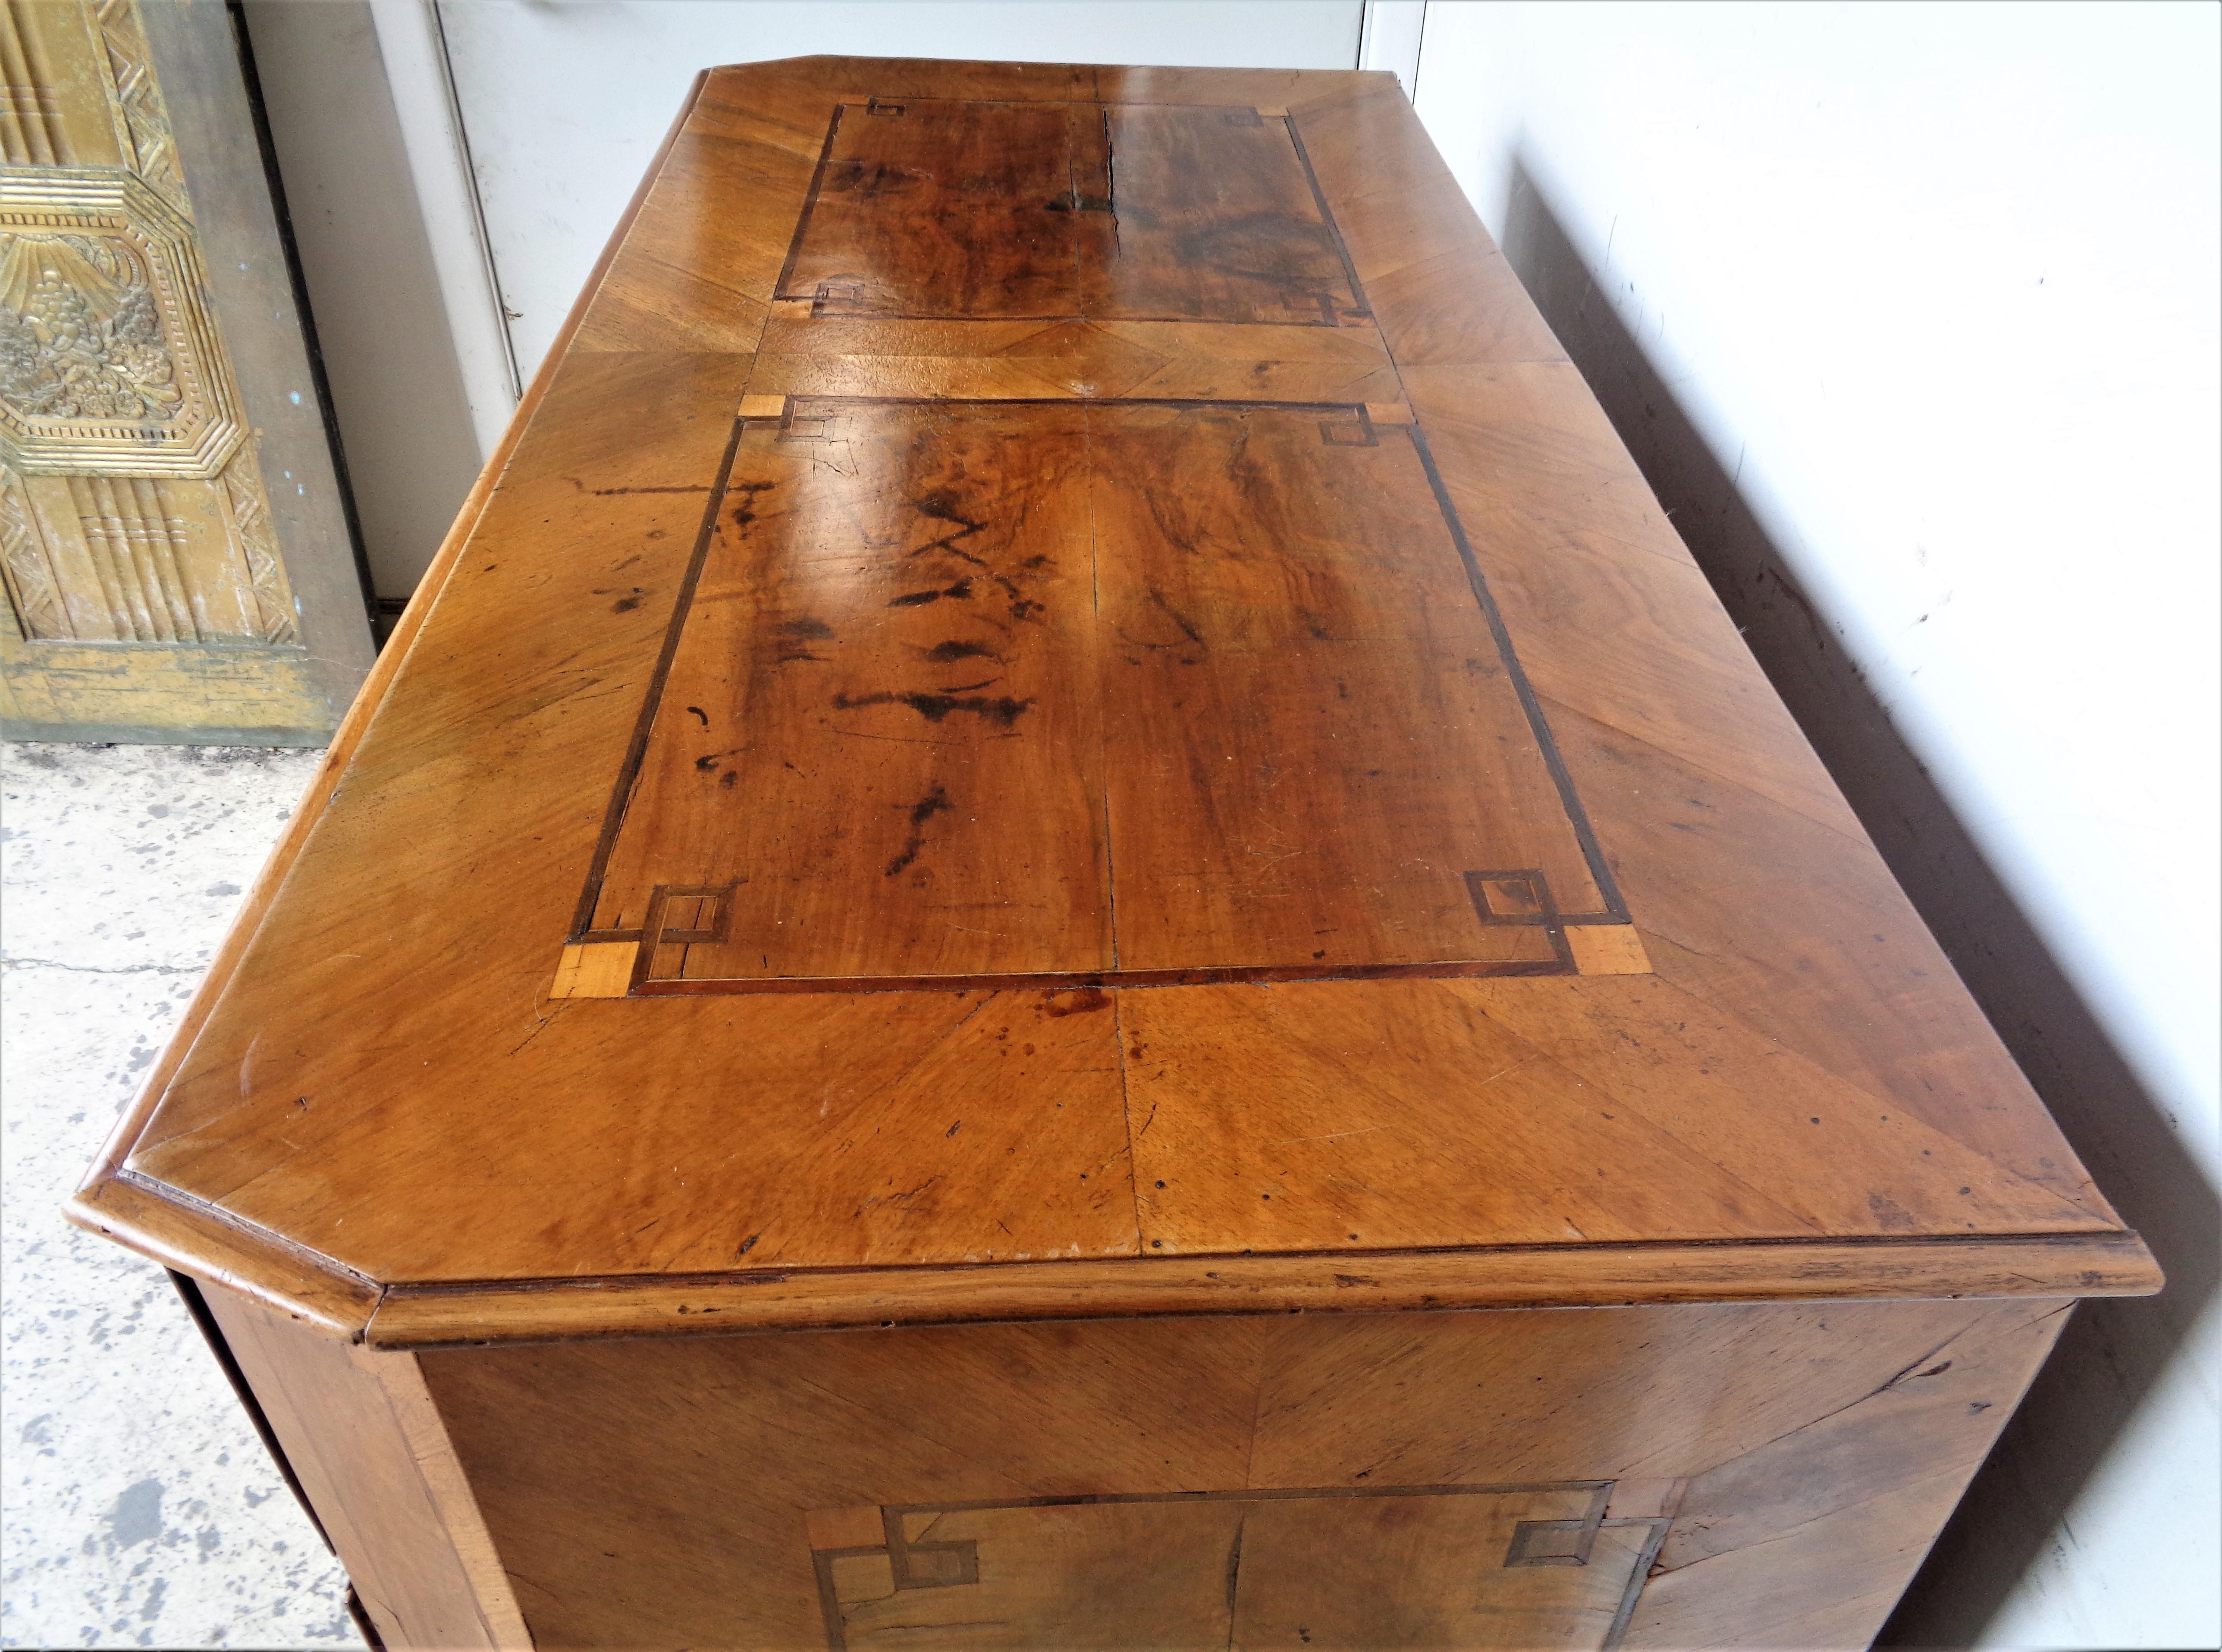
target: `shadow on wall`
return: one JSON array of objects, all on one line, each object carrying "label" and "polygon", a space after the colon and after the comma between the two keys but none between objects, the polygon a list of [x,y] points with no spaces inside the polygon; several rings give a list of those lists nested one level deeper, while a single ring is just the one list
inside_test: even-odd
[{"label": "shadow on wall", "polygon": [[2148,1094],[1897,731],[1834,630],[1806,599],[1779,552],[1606,298],[1528,169],[1516,163],[1503,251],[1594,392],[1765,670],[1975,998],[2102,1189],[2151,1247],[2170,1281],[2157,1298],[2093,1300],[2083,1305],[1876,1644],[1886,1648],[1962,1648],[1973,1643],[2055,1536],[2061,1517],[2172,1356],[2216,1287],[2222,1204]]}]

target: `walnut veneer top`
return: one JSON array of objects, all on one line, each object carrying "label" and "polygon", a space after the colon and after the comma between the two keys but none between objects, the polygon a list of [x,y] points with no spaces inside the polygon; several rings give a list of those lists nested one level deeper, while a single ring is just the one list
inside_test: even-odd
[{"label": "walnut veneer top", "polygon": [[707,74],[167,1054],[72,1213],[130,1244],[378,1342],[1060,1314],[2154,1288],[2157,1274],[2083,1173],[1799,735],[1389,77],[806,59]]}]

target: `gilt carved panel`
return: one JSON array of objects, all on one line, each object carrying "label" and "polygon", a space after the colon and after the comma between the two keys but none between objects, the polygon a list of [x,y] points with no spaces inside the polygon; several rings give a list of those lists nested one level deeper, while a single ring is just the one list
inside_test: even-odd
[{"label": "gilt carved panel", "polygon": [[202,298],[205,282],[190,224],[132,174],[84,169],[11,170],[0,182],[0,454],[22,472],[216,476],[229,464],[246,435],[221,344]]},{"label": "gilt carved panel", "polygon": [[299,648],[299,626],[255,446],[214,311],[188,191],[139,12],[132,0],[46,0],[1,6],[0,213],[0,559],[16,635],[28,642]]}]

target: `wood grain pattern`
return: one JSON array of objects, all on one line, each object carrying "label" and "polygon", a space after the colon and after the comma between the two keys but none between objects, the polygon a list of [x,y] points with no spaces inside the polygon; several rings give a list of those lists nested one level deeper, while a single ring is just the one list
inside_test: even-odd
[{"label": "wood grain pattern", "polygon": [[[662,178],[664,166],[710,80],[706,72],[697,76],[680,112],[543,364],[521,399],[518,415],[489,458],[418,586],[367,674],[362,691],[339,724],[323,762],[304,792],[304,803],[328,795],[334,782],[346,772],[430,609],[433,594],[445,584],[480,521],[493,491],[556,376],[556,365],[574,344],[643,204]],[[140,1092],[113,1127],[86,1180],[84,1196],[93,1198],[116,1172],[201,1031],[317,822],[318,813],[305,806],[292,810],[267,862],[258,871],[169,1042],[157,1057]],[[82,1222],[88,1212],[74,1202],[67,1212]]]},{"label": "wood grain pattern", "polygon": [[209,1293],[209,1308],[367,1612],[388,1646],[530,1652],[534,1642],[413,1357],[353,1349],[270,1310],[221,1292]]},{"label": "wood grain pattern", "polygon": [[689,104],[173,1044],[71,1212],[204,1281],[242,1368],[391,1646],[1856,1647],[1874,1632],[2080,1296],[2154,1291],[2159,1273],[2075,1162],[1753,663],[1611,430],[1385,76],[825,59],[711,72]]},{"label": "wood grain pattern", "polygon": [[766,391],[838,396],[1114,398],[1359,403],[1402,396],[1397,375],[1378,334],[1370,329],[1293,327],[1287,325],[1110,320],[1017,321],[857,319],[813,314],[815,306],[795,301],[773,303],[750,384]]},{"label": "wood grain pattern", "polygon": [[[1105,192],[1098,119],[1076,103],[869,98],[834,106],[820,162],[776,296],[812,301],[819,313],[976,316],[1077,315],[1080,212]],[[1096,153],[1076,153],[1093,136]]]},{"label": "wood grain pattern", "polygon": [[[1880,1624],[1945,1503],[1977,1465],[2060,1327],[2064,1303],[1920,1303],[1166,1320],[563,1345],[417,1356],[540,1648],[656,1644],[772,1649],[892,1644],[1222,1647],[1425,1647],[1682,1648],[1715,1643],[1855,1648]],[[1770,1566],[1783,1536],[1838,1559]]]},{"label": "wood grain pattern", "polygon": [[1335,327],[1367,319],[1286,113],[1175,103],[962,100],[908,97],[838,102],[775,296],[809,303],[813,316],[1007,317],[1226,322]]},{"label": "wood grain pattern", "polygon": [[1083,263],[1083,310],[1088,315],[1333,326],[1365,324],[1369,314],[1344,261],[1290,117],[1252,110],[1134,103],[1102,105],[1107,206],[1113,226],[1106,256]]},{"label": "wood grain pattern", "polygon": [[906,976],[1098,971],[1114,966],[1100,825],[1102,751],[1087,478],[1088,410],[1076,404],[927,406],[793,401],[782,422],[750,421],[659,699],[640,779],[624,810],[589,934],[639,939],[657,888],[715,890],[715,910],[660,909],[646,944],[650,975]]},{"label": "wood grain pattern", "polygon": [[1598,1647],[1607,1643],[1665,1531],[1665,1520],[1604,1522],[1610,1486],[1579,1482],[1555,1486],[1344,1488],[897,1506],[879,1511],[883,1530],[872,1546],[813,1549],[830,1647],[858,1648],[945,1637],[979,1648],[1382,1646],[1441,1649]]},{"label": "wood grain pattern", "polygon": [[[1377,963],[1466,961],[1548,964],[1556,935],[1533,923],[1539,894],[1558,914],[1618,918],[1604,871],[1586,856],[1578,803],[1560,792],[1519,692],[1517,662],[1499,648],[1409,427],[1374,427],[1366,413],[1202,408],[1102,410],[1094,516],[1099,535],[1123,554],[1103,560],[1098,597],[1115,644],[1107,648],[1105,698],[1116,712],[1107,764],[1123,963],[1142,969],[1216,963],[1316,961],[1323,973]],[[1523,902],[1478,896],[1468,875],[1503,868],[1535,869]]]},{"label": "wood grain pattern", "polygon": [[[843,400],[751,397],[702,563],[681,601],[638,774],[612,801],[607,857],[590,873],[581,945],[640,944],[634,989],[747,982],[797,986],[1059,975],[1099,985],[1267,972],[1273,979],[1425,964],[1462,973],[1575,972],[1567,928],[1625,922],[1489,609],[1401,405],[1317,406]],[[1643,969],[1640,947],[1590,951],[1597,970]],[[577,996],[584,952],[568,954],[560,996]]]},{"label": "wood grain pattern", "polygon": [[777,1325],[1071,1311],[1189,1312],[1227,1263],[1252,1311],[1327,1301],[1340,1271],[1397,1305],[1629,1298],[2151,1290],[2158,1279],[2043,1113],[1729,625],[1616,437],[1384,77],[834,59],[747,66],[706,77],[172,1050],[75,1208],[78,1220],[345,1332],[423,1342],[684,1329],[702,1292]]},{"label": "wood grain pattern", "polygon": [[356,1339],[381,1298],[380,1284],[264,1230],[207,1211],[182,1205],[166,1189],[148,1186],[128,1172],[101,1180],[81,1193],[68,1209],[72,1220],[166,1266],[232,1291],[292,1317],[349,1340]]}]

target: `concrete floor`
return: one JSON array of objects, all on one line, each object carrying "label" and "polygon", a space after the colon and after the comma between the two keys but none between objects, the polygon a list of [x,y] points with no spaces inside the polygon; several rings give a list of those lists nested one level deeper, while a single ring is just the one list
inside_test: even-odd
[{"label": "concrete floor", "polygon": [[300,750],[15,745],[0,747],[0,935],[6,968],[0,998],[0,1646],[304,1649],[360,1643],[343,1609],[345,1579],[274,1469],[159,1267],[66,1224],[58,1211],[163,1043],[320,755]]}]

